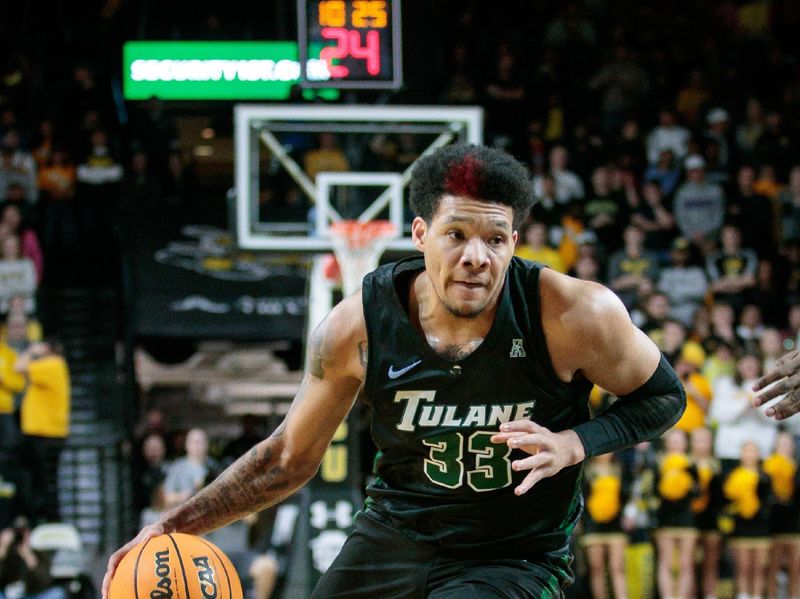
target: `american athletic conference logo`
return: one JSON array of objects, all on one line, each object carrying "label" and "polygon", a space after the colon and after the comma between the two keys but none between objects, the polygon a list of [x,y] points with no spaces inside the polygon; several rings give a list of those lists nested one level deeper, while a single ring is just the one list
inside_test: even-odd
[{"label": "american athletic conference logo", "polygon": [[509,356],[512,358],[522,358],[526,357],[526,352],[523,345],[523,338],[512,339],[512,344]]}]

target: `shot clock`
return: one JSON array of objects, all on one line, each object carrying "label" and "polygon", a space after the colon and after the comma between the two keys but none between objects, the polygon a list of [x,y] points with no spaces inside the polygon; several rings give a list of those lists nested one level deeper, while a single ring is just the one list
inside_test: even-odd
[{"label": "shot clock", "polygon": [[297,0],[300,64],[305,65],[309,52],[308,47],[321,47],[320,58],[327,64],[331,79],[323,81],[309,80],[302,65],[301,83],[306,87],[333,87],[359,89],[382,89],[399,88],[402,84],[400,13],[400,0]]}]

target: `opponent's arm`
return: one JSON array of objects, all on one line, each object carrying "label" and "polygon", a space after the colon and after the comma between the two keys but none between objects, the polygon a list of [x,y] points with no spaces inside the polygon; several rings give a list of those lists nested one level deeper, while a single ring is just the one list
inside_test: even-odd
[{"label": "opponent's arm", "polygon": [[259,443],[225,470],[217,479],[182,504],[164,514],[157,523],[142,530],[136,538],[110,557],[102,596],[107,597],[108,586],[118,563],[129,550],[145,539],[169,532],[199,534],[215,529],[255,511],[274,505],[292,494],[313,477],[336,430],[351,408],[364,376],[363,353],[367,344],[360,294],[341,302],[312,334],[307,371],[300,388],[285,419],[270,437]]},{"label": "opponent's arm", "polygon": [[549,352],[556,372],[565,381],[581,375],[619,397],[618,401],[596,418],[566,431],[555,433],[533,422],[518,421],[501,425],[501,433],[493,437],[493,442],[504,442],[529,452],[533,456],[511,463],[514,470],[532,470],[515,492],[522,494],[541,479],[555,474],[565,467],[576,464],[588,457],[617,450],[657,436],[678,421],[685,408],[685,394],[677,376],[650,339],[632,324],[624,306],[614,293],[601,285],[572,279],[544,271],[542,275],[542,317]]}]

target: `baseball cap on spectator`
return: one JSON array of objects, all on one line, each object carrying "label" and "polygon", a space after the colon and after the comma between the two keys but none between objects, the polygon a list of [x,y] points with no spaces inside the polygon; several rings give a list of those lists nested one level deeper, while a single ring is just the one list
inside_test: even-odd
[{"label": "baseball cap on spectator", "polygon": [[722,122],[726,122],[730,120],[728,112],[723,108],[719,107],[715,107],[708,112],[707,117],[707,124],[712,125],[717,124]]},{"label": "baseball cap on spectator", "polygon": [[688,250],[690,246],[689,242],[686,238],[682,237],[678,237],[673,240],[672,245],[672,250]]},{"label": "baseball cap on spectator", "polygon": [[705,165],[705,160],[701,155],[697,154],[692,154],[687,157],[684,162],[684,166],[685,170],[690,171],[688,170],[704,169]]},{"label": "baseball cap on spectator", "polygon": [[681,359],[693,365],[697,368],[701,368],[705,362],[706,354],[702,347],[697,343],[693,341],[688,341],[683,345],[680,355]]}]

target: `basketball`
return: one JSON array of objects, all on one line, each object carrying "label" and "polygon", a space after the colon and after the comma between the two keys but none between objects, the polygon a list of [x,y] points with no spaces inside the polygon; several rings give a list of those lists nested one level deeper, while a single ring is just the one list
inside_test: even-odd
[{"label": "basketball", "polygon": [[122,559],[112,580],[109,595],[112,599],[243,599],[243,594],[239,578],[229,559],[213,544],[197,536],[178,533],[171,533],[153,538],[135,547]]}]

